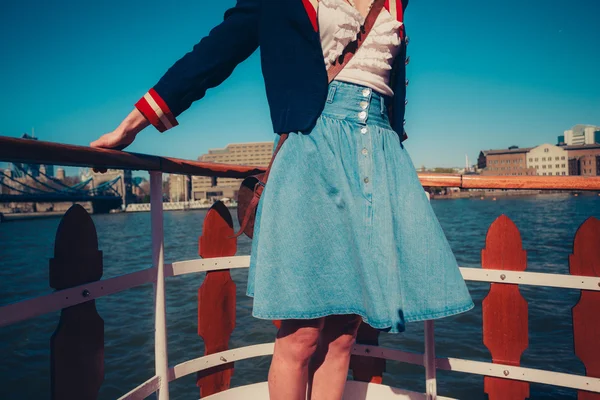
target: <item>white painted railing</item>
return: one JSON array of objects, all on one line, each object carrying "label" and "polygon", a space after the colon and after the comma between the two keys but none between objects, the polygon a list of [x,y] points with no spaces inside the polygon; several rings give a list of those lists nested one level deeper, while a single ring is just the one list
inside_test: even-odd
[{"label": "white painted railing", "polygon": [[[152,222],[155,267],[113,278],[56,292],[51,294],[5,306],[0,308],[0,326],[4,326],[112,294],[150,282],[155,283],[156,327],[155,345],[156,349],[156,375],[119,399],[141,399],[158,390],[160,400],[168,399],[168,382],[190,374],[234,361],[273,354],[273,343],[248,346],[217,353],[187,361],[168,368],[167,361],[164,284],[164,278],[174,276],[226,269],[245,268],[249,267],[249,256],[241,256],[190,260],[164,264],[164,256],[162,252],[162,220],[159,206]],[[437,369],[532,382],[600,393],[600,378],[593,378],[579,375],[454,358],[435,358],[435,344],[432,321],[425,321],[425,354],[419,354],[377,346],[355,345],[352,350],[353,354],[424,366],[426,370],[427,399],[435,399],[437,392],[435,378]],[[462,276],[468,281],[513,283],[560,288],[600,291],[600,279],[567,275],[497,270],[485,270],[474,268],[461,268]],[[91,294],[83,299],[80,294],[86,289]],[[161,268],[163,270],[162,279],[156,279]],[[153,182],[161,179],[153,176]]]}]

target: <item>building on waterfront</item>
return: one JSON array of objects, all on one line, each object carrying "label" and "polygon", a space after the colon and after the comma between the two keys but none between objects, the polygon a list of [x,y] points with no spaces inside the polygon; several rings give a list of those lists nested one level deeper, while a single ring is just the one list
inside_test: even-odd
[{"label": "building on waterfront", "polygon": [[533,148],[520,148],[517,146],[512,146],[507,149],[485,150],[481,151],[478,158],[477,169],[484,175],[507,175],[511,176],[528,175],[535,175],[535,168],[529,168],[527,165],[527,153]]},{"label": "building on waterfront", "polygon": [[586,145],[600,143],[600,127],[591,125],[578,124],[569,130],[564,131],[564,135],[558,137],[558,144],[561,145],[573,146],[574,145]]},{"label": "building on waterfront", "polygon": [[573,175],[596,176],[600,175],[600,143],[596,144],[577,145],[569,146],[560,146],[568,152],[569,158],[569,175]]},{"label": "building on waterfront", "polygon": [[600,175],[600,126],[579,124],[568,130],[564,131],[564,136],[558,136],[558,143],[564,150],[568,152],[568,175],[596,176]]},{"label": "building on waterfront", "polygon": [[189,201],[191,198],[192,182],[192,178],[188,175],[181,175],[169,174],[169,198],[171,202],[176,202]]},{"label": "building on waterfront", "polygon": [[477,165],[478,169],[482,175],[530,175],[553,176],[579,175],[596,176],[600,175],[600,144],[568,145],[554,145],[546,143],[535,147],[519,149],[516,145],[507,149],[491,150],[484,150],[480,152]]},{"label": "building on waterfront", "polygon": [[558,146],[550,144],[543,144],[529,150],[526,156],[527,160],[527,167],[536,171],[535,175],[549,176],[552,175],[569,175],[568,152],[563,146]]},{"label": "building on waterfront", "polygon": [[[248,143],[240,143],[230,144],[225,147],[220,149],[212,149],[206,154],[199,157],[198,161],[252,166],[267,167],[271,159],[273,151],[274,142],[252,142]],[[226,178],[218,178],[215,186],[212,177],[204,177],[194,176],[192,179],[192,200],[199,200],[206,199],[212,201],[218,200],[224,198],[229,198],[237,200],[237,192],[242,179]]]}]

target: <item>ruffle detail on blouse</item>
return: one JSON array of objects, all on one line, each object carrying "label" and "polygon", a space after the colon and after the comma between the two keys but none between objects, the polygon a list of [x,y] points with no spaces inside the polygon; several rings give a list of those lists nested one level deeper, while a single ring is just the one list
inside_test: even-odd
[{"label": "ruffle detail on blouse", "polygon": [[[376,21],[375,25],[358,51],[346,68],[350,68],[358,66],[372,73],[377,73],[377,70],[391,70],[391,61],[394,48],[400,45],[401,41],[399,30],[402,24],[394,18],[386,11],[382,11]],[[342,53],[346,46],[356,39],[361,26],[365,19],[356,8],[349,4],[344,0],[321,0],[318,8],[325,7],[323,11],[327,17],[335,15],[336,29],[333,38],[334,43],[324,55],[326,67],[330,67]]]},{"label": "ruffle detail on blouse", "polygon": [[402,23],[391,17],[388,12],[378,18],[382,22],[376,24],[363,45],[367,45],[370,38],[372,43],[383,45],[400,46],[401,40],[399,33]]},{"label": "ruffle detail on blouse", "polygon": [[[356,9],[346,2],[341,3],[336,0],[321,0],[319,3],[319,12],[324,12],[330,15],[335,15],[337,22],[337,29],[333,35],[334,44],[325,57],[326,66],[328,67],[340,56],[347,45],[356,39],[363,20],[362,16]],[[320,10],[322,6],[325,10]]]},{"label": "ruffle detail on blouse", "polygon": [[367,69],[371,72],[376,72],[379,70],[387,71],[392,69],[391,61],[393,57],[391,51],[382,53],[380,49],[368,48],[361,48],[361,57],[354,57],[347,66],[347,68],[351,68],[359,66],[363,67],[362,70]]}]

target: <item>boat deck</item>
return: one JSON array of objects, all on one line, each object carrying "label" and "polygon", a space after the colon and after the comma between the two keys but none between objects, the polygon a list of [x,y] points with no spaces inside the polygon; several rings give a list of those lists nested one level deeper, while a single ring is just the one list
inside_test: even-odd
[{"label": "boat deck", "polygon": [[[346,389],[342,400],[385,400],[390,399],[397,400],[401,399],[418,400],[427,400],[427,394],[408,391],[381,384],[369,383],[354,381],[348,381],[346,384]],[[267,381],[254,384],[248,385],[235,388],[206,397],[203,399],[218,400],[229,400],[250,399],[254,400],[269,399]],[[437,396],[436,400],[455,400],[455,399],[447,397]]]}]

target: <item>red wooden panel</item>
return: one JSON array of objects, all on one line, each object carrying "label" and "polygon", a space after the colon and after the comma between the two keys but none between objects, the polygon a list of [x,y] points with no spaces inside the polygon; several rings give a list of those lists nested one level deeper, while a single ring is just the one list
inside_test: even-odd
[{"label": "red wooden panel", "polygon": [[[579,301],[572,309],[575,353],[586,367],[586,375],[600,379],[600,320],[598,316],[600,308],[600,292],[582,290]],[[590,216],[580,227],[575,236],[573,251],[569,258],[570,272],[573,275],[600,277],[600,220]],[[600,400],[600,394],[588,392],[578,391],[578,400]]]},{"label": "red wooden panel", "polygon": [[[81,399],[96,399],[104,377],[104,322],[97,312],[94,299],[62,310],[58,326],[51,338],[51,398],[56,400]],[[93,221],[83,207],[74,204],[63,217],[56,233],[54,258],[50,259],[49,274],[51,287],[60,290],[87,283],[97,281],[101,278],[103,269],[102,252],[98,250],[98,243],[96,231]],[[82,290],[81,297],[89,296],[89,292]]]},{"label": "red wooden panel", "polygon": [[[521,295],[517,284],[492,283],[489,293],[483,301],[483,339],[492,356],[493,363],[506,364],[516,366],[520,365],[520,356],[528,346],[528,304]],[[486,239],[486,247],[482,251],[482,268],[487,269],[525,271],[527,264],[526,252],[522,248],[521,236],[515,224],[506,215],[501,215],[489,228]],[[529,383],[494,377],[484,377],[484,388],[490,400],[517,400],[529,398]]]},{"label": "red wooden panel", "polygon": [[[355,355],[351,355],[350,366],[353,373],[353,379],[357,381],[369,382],[381,384],[382,382],[383,373],[385,370],[385,360],[386,359]],[[380,331],[363,322],[360,324],[356,341],[358,344],[371,345],[379,345],[378,340],[380,333]]]},{"label": "red wooden panel", "polygon": [[[229,269],[218,271],[208,272],[198,292],[198,335],[203,338],[205,346],[205,356],[229,349],[229,339],[235,327],[236,307],[236,286],[231,278]],[[207,214],[204,222],[202,235],[199,239],[199,255],[203,258],[226,257],[235,255],[237,248],[237,239],[232,237],[234,233],[233,222],[230,212],[222,202],[218,201],[211,208]],[[200,388],[200,397],[202,398],[228,389],[233,371],[233,363],[229,363],[197,373],[197,384]]]}]

